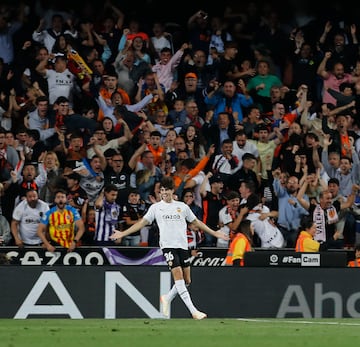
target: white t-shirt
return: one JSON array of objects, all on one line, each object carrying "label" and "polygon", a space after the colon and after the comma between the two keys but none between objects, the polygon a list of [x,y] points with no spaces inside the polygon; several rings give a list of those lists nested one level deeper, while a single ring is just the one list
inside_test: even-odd
[{"label": "white t-shirt", "polygon": [[[200,171],[197,175],[192,178],[193,181],[197,183],[193,189],[194,191],[194,203],[200,207],[202,208],[202,198],[200,192],[201,183],[202,183],[205,178],[205,173],[202,171]],[[208,183],[208,189],[206,190],[210,190],[210,186]]]},{"label": "white t-shirt", "polygon": [[284,238],[280,230],[269,221],[269,217],[263,220],[258,219],[262,213],[266,213],[270,212],[269,208],[264,205],[259,205],[254,208],[254,210],[259,210],[248,214],[247,219],[251,221],[255,232],[259,237],[261,241],[261,248],[283,248],[285,245]]},{"label": "white t-shirt", "polygon": [[[233,219],[231,215],[228,211],[228,206],[224,206],[219,212],[219,222],[221,226],[222,224],[221,231],[227,235],[231,234],[230,233],[230,229],[228,225],[228,224],[233,222]],[[217,238],[217,247],[220,248],[228,248],[229,246],[229,241],[225,240],[223,240],[219,238],[218,240]]]},{"label": "white t-shirt", "polygon": [[187,231],[187,222],[192,222],[197,218],[186,203],[174,200],[169,203],[162,201],[151,205],[149,209],[143,218],[151,224],[155,219],[159,228],[159,232],[160,236],[159,243],[160,248],[179,248],[187,250],[188,248],[188,243],[186,229]]},{"label": "white t-shirt", "polygon": [[57,98],[61,96],[67,97],[71,106],[73,102],[73,91],[75,76],[67,69],[63,72],[56,72],[55,70],[47,69],[46,72],[46,76],[48,85],[49,93],[49,104],[53,105]]},{"label": "white t-shirt", "polygon": [[255,144],[248,141],[247,140],[243,148],[240,148],[237,143],[238,142],[234,140],[233,143],[233,149],[232,154],[236,156],[240,161],[239,165],[241,169],[242,165],[243,167],[242,157],[245,153],[249,153],[253,154],[256,158],[259,157],[259,153],[257,148]]},{"label": "white t-shirt", "polygon": [[48,204],[41,200],[38,201],[36,208],[31,208],[28,203],[25,199],[18,204],[15,208],[13,212],[12,218],[19,222],[19,231],[20,237],[25,244],[35,245],[43,242],[41,240],[37,235],[37,229],[41,219],[49,209]]}]

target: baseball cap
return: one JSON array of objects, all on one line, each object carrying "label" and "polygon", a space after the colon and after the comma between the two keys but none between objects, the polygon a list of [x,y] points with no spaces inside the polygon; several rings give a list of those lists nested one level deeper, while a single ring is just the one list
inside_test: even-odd
[{"label": "baseball cap", "polygon": [[198,78],[196,74],[192,72],[190,72],[185,75],[185,79],[188,78],[193,78],[197,79]]}]

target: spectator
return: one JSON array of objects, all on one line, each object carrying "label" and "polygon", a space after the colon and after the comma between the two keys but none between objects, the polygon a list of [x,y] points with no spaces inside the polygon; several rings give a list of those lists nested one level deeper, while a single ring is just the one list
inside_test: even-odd
[{"label": "spectator", "polygon": [[212,31],[211,37],[210,39],[209,50],[212,48],[216,48],[217,52],[221,55],[224,53],[224,49],[227,43],[232,41],[232,37],[227,27],[227,19],[219,15],[217,16],[213,16],[210,20],[210,24]]},{"label": "spectator", "polygon": [[152,199],[155,198],[158,193],[159,186],[163,175],[160,168],[155,165],[154,160],[154,156],[151,151],[143,149],[142,153],[139,154],[140,160],[137,164],[135,171],[132,175],[132,180],[131,187],[137,187],[139,191],[141,199],[150,204]]},{"label": "spectator", "polygon": [[213,118],[212,122],[216,122],[220,114],[226,112],[232,116],[231,120],[231,124],[235,124],[235,128],[239,130],[238,126],[243,122],[243,108],[249,107],[253,104],[253,100],[251,96],[247,92],[245,84],[243,80],[239,80],[238,84],[240,92],[237,91],[236,84],[232,81],[226,80],[223,85],[223,89],[219,90],[219,84],[215,81],[215,86],[213,90],[209,92],[205,99],[205,103],[213,108],[214,112]]},{"label": "spectator", "polygon": [[327,190],[321,191],[319,197],[319,203],[314,204],[310,204],[308,200],[304,199],[304,192],[307,188],[308,182],[306,179],[298,192],[297,196],[297,200],[303,208],[309,211],[310,217],[311,215],[316,226],[316,233],[313,238],[318,241],[327,242],[329,248],[333,248],[342,249],[345,240],[338,238],[342,235],[336,228],[336,224],[339,220],[338,213],[343,209],[349,208],[353,205],[359,186],[354,184],[352,187],[352,193],[345,202],[336,201],[332,202],[332,194]]},{"label": "spectator", "polygon": [[[324,153],[321,157],[323,161],[323,167],[327,174],[331,178],[337,178],[340,183],[340,193],[346,197],[350,195],[351,191],[351,186],[359,181],[359,167],[360,163],[359,158],[353,147],[350,149],[352,154],[350,157],[346,155],[341,155],[337,152],[328,152],[328,146],[332,143],[334,138],[330,139],[330,136],[324,136],[324,146],[323,151]],[[347,150],[345,142],[344,144],[345,150]],[[335,158],[338,162],[331,158]],[[342,140],[345,137],[341,137]]]},{"label": "spectator", "polygon": [[309,206],[309,200],[307,196],[303,194],[301,197],[304,201],[301,205],[298,197],[299,187],[299,181],[297,177],[293,176],[289,177],[285,186],[281,186],[280,181],[280,176],[281,172],[279,168],[273,171],[273,186],[274,192],[278,200],[278,208],[279,212],[278,221],[278,226],[286,241],[286,247],[291,248],[295,247],[296,240],[300,223],[301,217],[308,214],[307,209],[303,206]]},{"label": "spectator", "polygon": [[[205,176],[200,188],[200,193],[202,197],[203,218],[203,222],[210,227],[217,228],[219,223],[219,212],[224,205],[225,205],[225,201],[222,195],[223,190],[224,186],[222,179],[219,175],[214,175],[209,171]],[[213,235],[209,235],[205,234],[204,246],[209,247],[216,247],[216,239]],[[210,185],[210,190],[206,190],[208,182]]]},{"label": "spectator", "polygon": [[106,160],[101,150],[94,146],[95,154],[89,161],[87,158],[84,158],[80,167],[76,167],[74,170],[79,173],[82,177],[80,181],[80,185],[86,192],[88,196],[89,200],[89,206],[93,207],[96,199],[101,191],[104,185],[104,175],[103,171],[106,166]]},{"label": "spectator", "polygon": [[84,140],[82,135],[78,132],[71,132],[69,138],[69,145],[68,147],[64,146],[64,152],[66,161],[70,163],[74,163],[73,167],[76,167],[76,161],[81,161],[85,158],[87,157],[87,152],[85,147],[84,146]]},{"label": "spectator", "polygon": [[[111,97],[116,90],[121,96],[122,105],[123,104],[127,105],[132,104],[130,98],[126,91],[119,86],[118,81],[118,76],[115,71],[109,70],[103,79],[103,83],[93,90],[91,91],[93,97],[97,97],[102,98],[106,105],[111,104]],[[98,121],[102,121],[105,116],[104,112],[100,108],[99,110]]]},{"label": "spectator", "polygon": [[164,146],[165,154],[163,160],[170,160],[171,164],[171,166],[174,166],[176,161],[175,149],[174,145],[177,134],[175,130],[173,129],[169,129],[166,134],[166,136],[163,142],[162,141],[163,148]]},{"label": "spectator", "polygon": [[165,32],[165,26],[163,22],[158,20],[153,22],[152,27],[152,31],[153,35],[150,38],[150,39],[155,50],[157,54],[155,57],[155,63],[157,63],[161,58],[161,50],[166,47],[167,48],[173,49],[171,41],[171,34],[167,32]]},{"label": "spectator", "polygon": [[41,188],[46,184],[47,176],[47,172],[44,163],[42,162],[39,163],[27,162],[22,159],[19,164],[16,168],[12,173],[12,177],[13,183],[10,188],[14,191],[14,195],[16,196],[16,205],[25,198],[26,191],[30,189],[36,190],[39,194]]},{"label": "spectator", "polygon": [[247,138],[256,140],[258,137],[258,127],[264,124],[266,124],[265,123],[261,116],[261,112],[259,106],[253,105],[248,108],[244,118],[243,125],[244,129],[243,130],[247,137]]},{"label": "spectator", "polygon": [[179,82],[183,81],[181,71],[184,70],[185,80],[190,77],[189,73],[193,73],[192,78],[196,78],[196,90],[202,91],[206,89],[210,81],[214,80],[216,77],[216,62],[214,61],[208,64],[206,60],[210,60],[210,57],[207,59],[206,53],[200,49],[193,52],[192,59],[186,60],[184,59],[182,63],[179,66],[179,73],[180,77]]},{"label": "spectator", "polygon": [[192,188],[185,188],[182,193],[182,198],[181,200],[187,204],[198,219],[201,220],[203,219],[203,211],[201,207],[195,204],[194,200],[195,196],[195,194]]},{"label": "spectator", "polygon": [[207,57],[209,53],[209,44],[212,32],[210,27],[208,13],[203,10],[198,10],[188,18],[187,24],[187,28],[189,36],[189,40],[193,51],[200,50],[204,51]]},{"label": "spectator", "polygon": [[134,100],[138,89],[137,85],[141,79],[149,73],[151,73],[151,65],[144,61],[136,62],[136,58],[134,50],[130,47],[126,47],[121,51],[117,55],[115,61],[115,70],[118,76],[118,81],[119,87],[123,88],[127,93],[132,101]]},{"label": "spectator", "polygon": [[36,109],[28,113],[27,118],[28,116],[28,128],[32,130],[37,130],[40,135],[40,140],[45,142],[50,148],[55,144],[55,138],[57,138],[56,130],[54,127],[55,123],[52,118],[54,118],[51,113],[49,109],[49,102],[48,97],[44,96],[39,96],[36,100]]},{"label": "spectator", "polygon": [[250,220],[243,220],[236,231],[236,236],[232,241],[229,248],[226,256],[225,263],[228,266],[244,266],[244,257],[245,253],[253,250],[252,242],[253,243],[252,239],[254,234],[254,229]]},{"label": "spectator", "polygon": [[245,153],[250,153],[254,155],[257,160],[259,156],[259,154],[258,149],[254,143],[248,140],[246,133],[242,130],[240,130],[235,133],[235,139],[233,142],[233,149],[232,154],[238,158],[240,160],[238,165],[239,165],[241,169],[242,165],[243,165],[242,158]]},{"label": "spectator", "polygon": [[206,155],[205,146],[205,140],[200,130],[195,126],[191,123],[186,127],[186,129],[184,133],[184,138],[191,158],[196,159],[194,160],[199,160],[205,156]]},{"label": "spectator", "polygon": [[240,165],[240,161],[238,157],[232,154],[233,150],[233,141],[230,139],[226,139],[222,141],[221,150],[221,154],[216,154],[213,158],[211,167],[214,174],[218,175],[223,179],[224,186],[226,190],[231,179],[241,167]]},{"label": "spectator", "polygon": [[[58,246],[66,248],[69,252],[73,251],[80,240],[84,232],[84,224],[77,210],[67,204],[66,193],[64,190],[59,190],[55,192],[55,206],[48,210],[41,220],[37,230],[38,237],[42,240],[43,246],[50,252],[54,252]],[[49,241],[48,239],[46,235],[49,235]]]},{"label": "spectator", "polygon": [[[140,198],[140,193],[135,189],[131,189],[133,190],[129,190],[128,199],[126,203],[122,207],[122,219],[123,221],[122,226],[122,230],[125,230],[140,221],[147,211],[149,206],[142,200]],[[148,227],[144,227],[131,235],[126,236],[122,239],[121,246],[144,246],[148,245],[148,236],[149,232]]]},{"label": "spectator", "polygon": [[102,120],[102,125],[105,132],[106,138],[109,140],[111,140],[117,137],[117,134],[115,133],[115,129],[113,120],[109,117],[104,117],[103,122]]},{"label": "spectator", "polygon": [[67,67],[67,57],[64,55],[56,55],[54,58],[50,55],[48,59],[54,59],[54,68],[50,70],[47,66],[47,60],[40,61],[36,68],[36,71],[45,78],[47,79],[48,88],[49,100],[50,105],[53,106],[56,102],[59,97],[65,97],[68,101],[73,109],[74,105],[74,96],[75,82],[76,76],[72,73],[71,73]]},{"label": "spectator", "polygon": [[203,170],[204,170],[211,156],[213,155],[214,149],[212,146],[207,153],[200,161],[196,162],[194,159],[190,158],[183,159],[179,159],[176,165],[176,171],[172,174],[177,195],[181,195],[183,188],[187,188],[187,181],[192,179],[193,177],[197,175]]},{"label": "spectator", "polygon": [[120,150],[133,136],[130,131],[129,127],[125,121],[121,120],[122,124],[124,128],[124,135],[118,137],[111,140],[108,140],[106,136],[105,130],[100,123],[97,128],[94,132],[92,137],[90,139],[88,145],[87,154],[87,158],[91,158],[95,153],[95,148],[96,148],[103,153],[109,149]]},{"label": "spectator", "polygon": [[49,209],[49,205],[40,199],[39,199],[37,190],[29,189],[26,193],[26,198],[16,206],[13,212],[11,226],[11,232],[16,246],[20,248],[26,247],[39,246],[41,245],[42,241],[37,234],[37,230],[41,219]]},{"label": "spectator", "polygon": [[104,172],[105,186],[111,184],[116,186],[118,190],[117,201],[118,205],[122,206],[128,201],[128,197],[130,189],[131,175],[136,166],[140,153],[142,153],[144,149],[139,147],[130,158],[125,160],[129,156],[123,156],[122,153],[116,152],[112,153],[111,159],[108,163],[106,168]]},{"label": "spectator", "polygon": [[86,215],[83,218],[85,231],[81,239],[81,246],[93,246],[94,244],[94,237],[96,230],[96,223],[95,225],[96,218],[96,214],[95,209],[90,207],[90,208],[87,207],[87,203],[85,201],[84,207],[85,211],[82,213]]},{"label": "spectator", "polygon": [[355,258],[354,260],[350,260],[347,265],[349,267],[355,267],[355,268],[360,266],[360,244],[356,244],[355,247]]},{"label": "spectator", "polygon": [[261,204],[259,204],[248,214],[247,219],[252,221],[252,224],[254,228],[254,236],[256,235],[260,241],[260,248],[283,248],[285,245],[285,241],[283,235],[279,229],[276,225],[276,219],[278,215],[278,211],[274,210],[270,210],[268,206]]},{"label": "spectator", "polygon": [[[219,211],[219,225],[224,233],[229,236],[230,242],[234,239],[235,235],[234,222],[239,213],[240,199],[240,194],[234,191],[229,191],[225,196],[226,201],[226,205]],[[217,242],[216,247],[221,248],[229,248],[229,241],[223,240],[218,239]]]},{"label": "spectator", "polygon": [[314,239],[317,230],[316,228],[316,224],[311,216],[307,215],[302,217],[300,224],[300,231],[296,242],[295,249],[296,252],[317,252],[326,250],[327,246],[325,242],[322,243]]},{"label": "spectator", "polygon": [[67,186],[66,185],[67,198],[68,204],[74,208],[78,211],[81,216],[82,214],[85,203],[87,205],[88,196],[87,195],[86,191],[82,188],[80,187],[80,183],[81,177],[78,173],[74,172],[70,173],[64,173],[63,177],[64,176],[66,180]]},{"label": "spectator", "polygon": [[6,131],[4,128],[0,127],[0,172],[1,182],[3,182],[10,179],[10,174],[11,170],[15,169],[19,161],[19,157],[17,151],[13,147],[9,146],[6,145],[6,139],[5,137]]},{"label": "spectator", "polygon": [[119,242],[115,242],[108,237],[113,233],[115,229],[119,228],[119,225],[121,213],[121,208],[116,202],[118,191],[117,186],[110,184],[104,187],[104,188],[98,196],[95,202],[96,220],[95,222],[96,230],[94,238],[94,244],[100,246],[109,246]]},{"label": "spectator", "polygon": [[165,94],[165,100],[167,105],[170,110],[174,108],[174,104],[177,99],[185,100],[186,103],[190,99],[195,102],[199,112],[199,117],[204,118],[207,109],[207,105],[205,104],[206,84],[203,88],[198,86],[198,81],[199,79],[196,73],[192,72],[187,72],[184,76],[183,81],[180,76],[179,79],[173,82],[169,90]]},{"label": "spectator", "polygon": [[14,37],[16,33],[21,29],[26,19],[25,10],[25,5],[23,2],[20,6],[16,7],[17,13],[17,18],[11,18],[10,10],[6,8],[4,4],[2,6],[2,10],[0,14],[0,58],[2,59],[3,63],[9,66],[13,63],[15,57],[14,44]]},{"label": "spectator", "polygon": [[207,148],[214,143],[215,147],[216,153],[220,154],[221,148],[221,144],[225,139],[229,139],[233,141],[235,137],[235,128],[231,122],[231,115],[226,112],[222,112],[218,114],[218,119],[216,123],[211,124],[212,120],[212,115],[207,114],[204,125],[202,127],[202,131],[204,136],[207,141]]},{"label": "spectator", "polygon": [[250,79],[246,87],[253,99],[255,103],[265,104],[269,101],[270,95],[270,91],[272,86],[281,86],[282,82],[277,75],[270,74],[270,66],[269,62],[265,60],[262,60],[258,62],[256,70],[257,70],[257,74]]},{"label": "spectator", "polygon": [[258,159],[251,153],[244,153],[241,159],[242,165],[240,169],[231,177],[228,184],[228,188],[231,190],[238,191],[242,182],[244,181],[251,182],[254,187],[254,193],[258,195],[260,194],[260,183],[259,176],[256,172],[255,169]]},{"label": "spectator", "polygon": [[12,241],[12,236],[10,228],[10,225],[7,219],[2,215],[0,215],[0,245],[2,246],[6,246],[11,245]]},{"label": "spectator", "polygon": [[176,99],[174,103],[173,109],[169,110],[168,116],[169,120],[176,130],[177,127],[177,134],[185,128],[186,120],[186,116],[185,101],[182,99]]},{"label": "spectator", "polygon": [[174,73],[176,69],[180,62],[180,60],[183,55],[185,50],[189,48],[189,45],[186,43],[184,43],[179,50],[177,50],[174,55],[170,48],[163,48],[160,53],[160,58],[159,62],[153,65],[152,71],[156,73],[160,84],[164,86],[166,93],[170,88],[174,78]]},{"label": "spectator", "polygon": [[356,58],[358,49],[357,28],[355,24],[351,24],[349,28],[350,30],[350,35],[348,36],[346,32],[342,29],[336,28],[335,23],[329,20],[325,23],[323,32],[319,39],[319,47],[322,52],[331,51],[332,55],[327,64],[327,68],[331,67],[335,63],[340,61],[343,65],[346,73],[351,73],[356,64]]},{"label": "spectator", "polygon": [[[161,110],[167,115],[168,113],[168,108],[165,102],[165,95],[166,89],[163,83],[161,83],[158,75],[154,72],[148,72],[144,77],[144,79],[139,79],[138,88],[134,100],[138,103],[142,100],[147,100],[146,104],[142,106],[145,110],[147,115],[151,119],[156,116],[157,112]],[[150,100],[147,99],[150,97]]]},{"label": "spectator", "polygon": [[57,156],[56,152],[52,151],[48,151],[41,156],[38,161],[44,161],[44,166],[46,170],[47,175],[47,179],[45,184],[40,190],[39,197],[44,201],[50,204],[54,201],[54,193],[58,188],[66,189],[66,181],[63,176],[64,169],[61,167],[58,156]]},{"label": "spectator", "polygon": [[74,27],[72,20],[69,19],[67,22],[69,29],[65,29],[64,17],[60,14],[53,14],[51,22],[51,28],[44,28],[45,21],[44,17],[40,19],[39,24],[35,31],[32,34],[32,39],[39,44],[43,45],[47,48],[48,52],[52,52],[52,50],[56,40],[56,37],[62,34],[67,34],[74,38],[77,38],[78,33]]},{"label": "spectator", "polygon": [[224,54],[220,56],[219,63],[216,65],[217,69],[217,75],[218,73],[217,79],[219,83],[223,84],[227,81],[232,81],[236,86],[240,79],[246,78],[250,76],[255,76],[255,69],[251,68],[244,71],[241,71],[238,66],[237,63],[238,46],[236,42],[232,41],[229,41],[224,44]]},{"label": "spectator", "polygon": [[36,68],[42,60],[46,61],[45,65],[47,69],[52,67],[52,63],[49,59],[49,55],[50,53],[45,46],[34,46],[31,41],[25,41],[22,48],[21,52],[18,57],[19,61],[19,65],[23,68],[21,77],[24,87],[28,88],[37,84],[40,90],[36,92],[42,91],[48,97],[48,85],[46,80],[36,70]]},{"label": "spectator", "polygon": [[345,71],[343,63],[339,62],[334,63],[330,70],[327,68],[327,64],[333,54],[330,52],[325,52],[324,58],[320,63],[317,70],[317,74],[322,78],[323,85],[322,100],[323,103],[328,103],[332,104],[336,106],[336,99],[328,93],[328,88],[339,92],[339,88],[342,83],[356,84],[359,78],[350,74]]},{"label": "spectator", "polygon": [[41,158],[44,153],[45,153],[46,149],[44,142],[40,140],[40,134],[38,130],[27,129],[27,135],[26,146],[28,150],[25,156],[26,160],[32,162],[37,162],[39,158]]},{"label": "spectator", "polygon": [[314,51],[314,47],[308,42],[303,42],[298,49],[296,48],[291,57],[291,66],[293,70],[291,77],[291,81],[288,85],[292,88],[296,90],[302,85],[307,85],[309,88],[309,94],[313,101],[320,101],[317,89],[318,80],[316,72],[321,58]]},{"label": "spectator", "polygon": [[185,107],[186,115],[184,130],[189,124],[193,124],[196,128],[196,129],[201,130],[201,129],[204,124],[203,114],[202,116],[201,114],[198,105],[195,99],[190,98],[186,100]]}]

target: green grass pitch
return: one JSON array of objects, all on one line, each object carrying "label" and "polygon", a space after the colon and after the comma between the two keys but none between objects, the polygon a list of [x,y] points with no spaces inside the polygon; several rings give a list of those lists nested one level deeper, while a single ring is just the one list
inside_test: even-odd
[{"label": "green grass pitch", "polygon": [[0,319],[0,346],[5,347],[82,347],[116,347],[159,347],[163,346],[176,347],[235,347],[240,346],[249,347],[253,346],[284,347],[304,347],[356,346],[360,341],[360,319],[210,319],[196,321],[189,319],[121,319],[108,320],[100,319],[87,319],[79,320],[50,318],[52,319],[32,319],[22,320]]}]

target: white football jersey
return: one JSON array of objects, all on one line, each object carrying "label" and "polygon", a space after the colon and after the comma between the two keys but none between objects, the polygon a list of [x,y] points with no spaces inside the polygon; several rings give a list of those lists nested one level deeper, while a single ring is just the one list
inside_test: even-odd
[{"label": "white football jersey", "polygon": [[169,203],[161,201],[151,205],[148,211],[143,218],[151,224],[155,220],[159,228],[159,235],[160,233],[159,244],[160,248],[179,248],[187,250],[188,249],[187,230],[187,222],[193,222],[196,218],[196,217],[188,205],[183,202],[174,200]]}]

